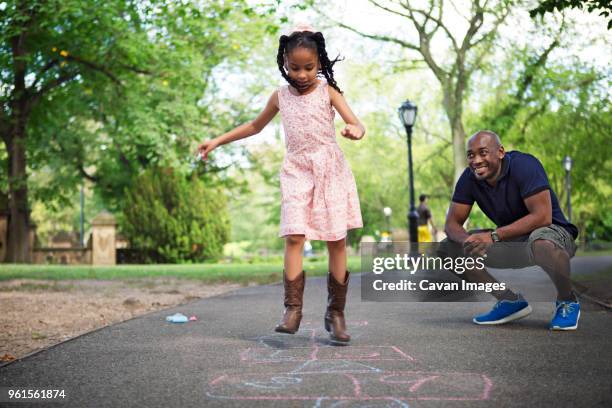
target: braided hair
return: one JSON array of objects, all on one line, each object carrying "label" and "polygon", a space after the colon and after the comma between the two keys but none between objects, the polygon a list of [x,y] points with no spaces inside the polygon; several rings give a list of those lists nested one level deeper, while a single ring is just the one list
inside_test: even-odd
[{"label": "braided hair", "polygon": [[289,35],[282,35],[279,40],[279,47],[277,57],[277,61],[279,69],[282,75],[287,81],[291,85],[297,88],[295,81],[292,80],[285,69],[285,56],[298,47],[308,48],[316,51],[318,56],[319,62],[321,66],[321,72],[326,79],[329,85],[335,89],[340,93],[342,93],[334,78],[333,65],[341,60],[338,56],[333,60],[329,59],[325,46],[325,40],[321,32],[297,31]]}]

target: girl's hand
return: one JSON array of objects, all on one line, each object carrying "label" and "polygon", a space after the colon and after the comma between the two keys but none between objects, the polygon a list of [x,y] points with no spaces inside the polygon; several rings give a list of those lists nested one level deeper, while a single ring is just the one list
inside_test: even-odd
[{"label": "girl's hand", "polygon": [[204,161],[205,160],[207,160],[208,154],[214,149],[218,146],[214,139],[213,140],[209,140],[202,143],[198,146],[198,154],[200,159]]},{"label": "girl's hand", "polygon": [[347,138],[354,140],[358,140],[362,138],[364,134],[364,133],[363,129],[357,126],[349,124],[341,131],[341,135]]}]

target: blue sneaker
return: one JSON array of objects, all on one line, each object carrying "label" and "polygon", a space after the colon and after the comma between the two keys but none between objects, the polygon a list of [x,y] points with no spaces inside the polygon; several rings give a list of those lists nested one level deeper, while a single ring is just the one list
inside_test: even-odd
[{"label": "blue sneaker", "polygon": [[480,325],[497,325],[502,324],[525,317],[531,313],[532,309],[524,298],[519,294],[519,298],[514,301],[505,300],[499,301],[495,304],[490,312],[473,317],[473,322]]},{"label": "blue sneaker", "polygon": [[551,322],[550,327],[551,330],[576,330],[578,325],[578,321],[580,317],[580,304],[576,301],[557,301],[555,313]]}]

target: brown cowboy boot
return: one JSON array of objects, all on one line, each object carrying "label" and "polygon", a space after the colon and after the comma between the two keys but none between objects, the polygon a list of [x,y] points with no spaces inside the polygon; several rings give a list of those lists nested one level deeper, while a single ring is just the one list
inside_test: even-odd
[{"label": "brown cowboy boot", "polygon": [[346,295],[348,287],[349,277],[349,271],[347,271],[344,284],[339,283],[330,272],[328,275],[328,304],[325,316],[325,329],[330,333],[330,337],[333,342],[349,343],[351,337],[346,332],[346,328],[344,315],[344,311],[346,300]]},{"label": "brown cowboy boot", "polygon": [[284,291],[285,289],[284,303],[285,309],[283,317],[280,323],[275,327],[275,331],[277,332],[293,334],[298,331],[302,316],[303,295],[305,282],[305,272],[303,271],[292,281],[287,280],[285,273],[284,276]]}]

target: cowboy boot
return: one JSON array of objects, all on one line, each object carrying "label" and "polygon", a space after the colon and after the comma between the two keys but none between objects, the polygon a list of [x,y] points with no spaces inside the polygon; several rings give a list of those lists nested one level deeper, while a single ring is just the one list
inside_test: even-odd
[{"label": "cowboy boot", "polygon": [[344,315],[344,311],[346,300],[346,295],[348,287],[349,277],[349,271],[347,271],[344,284],[339,283],[330,272],[328,275],[328,303],[325,318],[325,329],[330,333],[330,337],[333,342],[349,343],[351,337],[346,332],[346,328]]},{"label": "cowboy boot", "polygon": [[298,331],[302,316],[303,295],[305,282],[305,273],[303,270],[294,280],[289,281],[284,273],[284,288],[285,292],[284,299],[284,303],[285,309],[283,317],[281,321],[275,328],[276,332],[293,334]]}]

